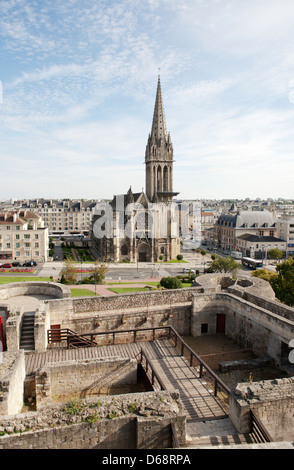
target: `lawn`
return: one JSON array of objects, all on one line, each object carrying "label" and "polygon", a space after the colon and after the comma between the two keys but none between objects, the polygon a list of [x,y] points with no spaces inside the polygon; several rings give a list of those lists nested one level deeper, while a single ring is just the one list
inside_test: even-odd
[{"label": "lawn", "polygon": [[107,289],[115,293],[119,294],[126,293],[139,292],[143,292],[150,291],[150,289],[142,287],[129,287],[121,288],[117,287],[119,288],[111,288]]},{"label": "lawn", "polygon": [[91,296],[95,296],[95,292],[91,291],[92,290],[84,289],[72,288],[71,291],[71,297],[76,297]]},{"label": "lawn", "polygon": [[22,276],[16,277],[1,277],[0,275],[0,284],[14,283],[17,282],[31,282],[35,281],[40,282],[48,282],[50,281],[50,277],[20,277]]},{"label": "lawn", "polygon": [[181,260],[175,259],[167,261],[159,261],[155,263],[159,264],[163,263],[161,264],[176,263],[187,263],[189,262],[183,259]]}]

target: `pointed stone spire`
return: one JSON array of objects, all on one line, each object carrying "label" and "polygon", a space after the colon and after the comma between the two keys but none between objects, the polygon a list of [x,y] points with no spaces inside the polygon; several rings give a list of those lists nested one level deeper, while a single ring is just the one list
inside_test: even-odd
[{"label": "pointed stone spire", "polygon": [[166,202],[170,202],[177,193],[173,193],[173,148],[170,135],[167,131],[161,88],[160,77],[158,75],[158,80],[156,96],[153,117],[151,132],[148,137],[145,153],[145,160],[146,168],[145,172],[146,184],[146,195],[150,201]]},{"label": "pointed stone spire", "polygon": [[157,139],[164,139],[165,142],[168,136],[167,131],[166,122],[164,109],[161,88],[160,77],[158,74],[158,83],[157,88],[156,99],[154,109],[153,119],[151,133],[151,138]]}]

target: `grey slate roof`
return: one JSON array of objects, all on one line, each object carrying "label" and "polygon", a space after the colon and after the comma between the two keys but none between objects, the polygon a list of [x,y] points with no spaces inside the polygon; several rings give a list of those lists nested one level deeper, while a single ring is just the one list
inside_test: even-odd
[{"label": "grey slate roof", "polygon": [[275,243],[281,242],[285,242],[285,240],[276,237],[270,236],[261,236],[250,234],[243,234],[245,235],[238,236],[237,239],[240,239],[245,241],[254,242],[261,242],[259,243],[266,242],[266,243],[273,242],[271,243],[277,242]]},{"label": "grey slate roof", "polygon": [[251,211],[240,211],[236,214],[222,214],[218,219],[217,224],[219,225],[230,226],[236,228],[246,228],[267,227],[265,226],[271,227],[275,226],[274,218],[271,212],[265,210],[261,211]]}]

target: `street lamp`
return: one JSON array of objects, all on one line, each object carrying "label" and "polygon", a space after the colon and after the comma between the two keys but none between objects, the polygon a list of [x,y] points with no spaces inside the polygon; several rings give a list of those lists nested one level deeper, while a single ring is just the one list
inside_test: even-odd
[{"label": "street lamp", "polygon": [[81,258],[81,285],[82,283],[82,278],[83,280],[82,273],[82,265],[83,261]]}]

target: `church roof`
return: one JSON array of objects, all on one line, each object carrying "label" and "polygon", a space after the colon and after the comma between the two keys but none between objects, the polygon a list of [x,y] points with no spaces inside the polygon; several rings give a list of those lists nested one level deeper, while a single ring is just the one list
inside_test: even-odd
[{"label": "church roof", "polygon": [[121,209],[125,210],[125,208],[129,205],[127,204],[136,203],[140,203],[143,205],[148,204],[149,201],[146,195],[143,190],[139,193],[133,193],[130,186],[129,190],[126,194],[114,195],[112,200],[110,204],[113,210],[116,211],[117,209]]}]

